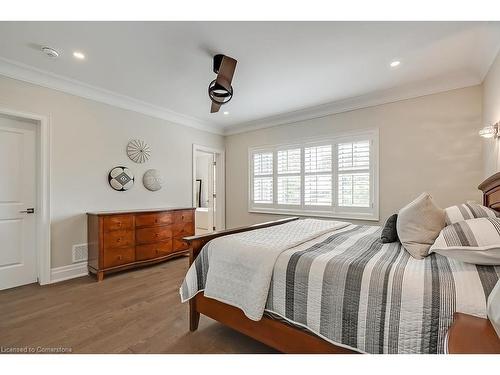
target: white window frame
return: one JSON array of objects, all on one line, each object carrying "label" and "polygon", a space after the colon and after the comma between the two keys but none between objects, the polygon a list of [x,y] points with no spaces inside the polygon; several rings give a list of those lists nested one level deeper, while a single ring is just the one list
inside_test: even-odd
[{"label": "white window frame", "polygon": [[[306,139],[300,142],[262,146],[249,147],[248,152],[248,212],[255,213],[281,214],[314,217],[323,217],[375,221],[379,221],[379,129],[371,129],[343,133],[320,137]],[[338,205],[338,193],[337,144],[360,141],[369,139],[370,143],[370,207],[343,207]],[[304,206],[304,180],[305,176],[304,155],[304,148],[307,147],[327,145],[332,143],[332,206]],[[297,206],[277,204],[277,151],[293,148],[301,148],[301,204]],[[253,203],[253,154],[263,152],[273,152],[273,203]]]}]

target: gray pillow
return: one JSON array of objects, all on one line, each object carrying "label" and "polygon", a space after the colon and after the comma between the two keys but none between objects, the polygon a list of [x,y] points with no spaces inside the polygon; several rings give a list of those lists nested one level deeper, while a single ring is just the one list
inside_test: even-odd
[{"label": "gray pillow", "polygon": [[467,202],[467,203],[449,207],[445,209],[445,217],[446,225],[449,225],[466,220],[475,218],[490,217],[495,218],[500,216],[500,214],[494,210],[484,206],[478,204],[474,202]]},{"label": "gray pillow", "polygon": [[455,223],[444,228],[431,247],[429,252],[435,252],[441,255],[461,261],[474,264],[487,265],[500,265],[500,233],[498,230],[500,227],[500,218],[476,218]]},{"label": "gray pillow", "polygon": [[398,214],[392,214],[386,221],[381,234],[381,242],[384,243],[390,243],[394,242],[399,241],[398,235],[396,226]]},{"label": "gray pillow", "polygon": [[431,245],[433,245],[441,230],[445,225],[445,212],[435,204],[429,194],[424,193],[399,211],[397,221],[397,228],[398,236],[405,249],[409,252],[411,256],[417,259],[422,259],[428,255]]}]

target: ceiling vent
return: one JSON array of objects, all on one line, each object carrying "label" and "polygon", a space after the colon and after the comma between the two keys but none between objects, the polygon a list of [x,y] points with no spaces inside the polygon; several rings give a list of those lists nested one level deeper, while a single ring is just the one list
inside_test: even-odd
[{"label": "ceiling vent", "polygon": [[51,58],[55,58],[59,57],[59,52],[56,50],[50,47],[45,46],[41,48],[42,52],[46,55]]}]

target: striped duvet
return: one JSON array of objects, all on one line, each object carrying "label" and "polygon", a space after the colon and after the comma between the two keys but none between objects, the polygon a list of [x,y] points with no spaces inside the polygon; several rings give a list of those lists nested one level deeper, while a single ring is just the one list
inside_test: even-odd
[{"label": "striped duvet", "polygon": [[[413,259],[398,242],[385,244],[379,242],[381,227],[371,226],[350,225],[282,252],[275,263],[266,306],[267,312],[304,328],[332,343],[366,353],[443,353],[446,333],[452,321],[452,314],[457,311],[485,317],[487,297],[499,279],[500,267],[471,265],[435,254],[421,260]],[[215,251],[208,243],[192,265],[196,271],[189,273],[181,288],[182,300],[191,298],[204,288],[209,265],[210,252]]]}]

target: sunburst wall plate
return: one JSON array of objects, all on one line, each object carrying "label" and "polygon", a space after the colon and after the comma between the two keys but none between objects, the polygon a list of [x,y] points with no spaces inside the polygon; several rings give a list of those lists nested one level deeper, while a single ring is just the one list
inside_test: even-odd
[{"label": "sunburst wall plate", "polygon": [[149,160],[151,153],[151,148],[147,143],[143,141],[138,139],[134,139],[129,142],[127,146],[127,154],[130,159],[136,163],[143,163]]}]

